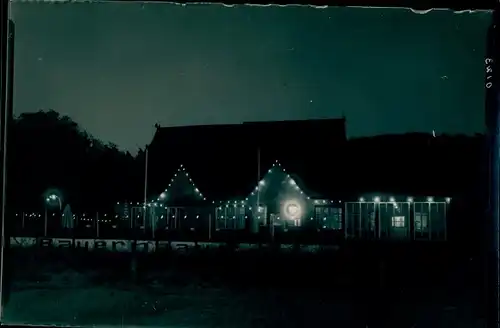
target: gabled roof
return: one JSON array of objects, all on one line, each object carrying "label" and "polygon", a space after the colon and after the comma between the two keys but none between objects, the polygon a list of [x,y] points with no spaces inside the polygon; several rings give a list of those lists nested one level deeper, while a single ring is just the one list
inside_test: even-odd
[{"label": "gabled roof", "polygon": [[264,173],[263,177],[259,181],[255,181],[254,186],[250,189],[248,191],[245,197],[239,197],[231,199],[227,199],[223,200],[228,202],[235,201],[239,201],[243,200],[248,201],[249,197],[254,195],[260,191],[262,191],[269,186],[269,181],[272,175],[279,173],[283,175],[282,182],[286,180],[292,185],[294,186],[296,190],[302,194],[308,199],[310,199],[312,192],[308,191],[307,190],[301,180],[290,174],[283,168],[280,162],[277,159],[268,170]]},{"label": "gabled roof", "polygon": [[[167,187],[157,196],[155,201],[167,204],[174,204],[178,202],[197,202],[206,201],[206,197],[202,193],[195,184],[185,167],[182,163],[177,170],[173,175]],[[191,190],[185,190],[185,188],[189,188]]]},{"label": "gabled roof", "polygon": [[187,166],[193,179],[209,201],[214,201],[233,199],[244,199],[262,177],[265,172],[278,158],[282,164],[295,175],[294,179],[306,181],[309,188],[319,193],[329,190],[331,186],[325,187],[331,172],[338,174],[342,156],[337,150],[345,144],[344,119],[338,120],[287,121],[279,122],[254,122],[230,125],[217,125],[157,128],[157,132],[149,149],[149,175],[156,177],[149,180],[150,189],[159,191],[168,172],[172,172],[182,163]]}]

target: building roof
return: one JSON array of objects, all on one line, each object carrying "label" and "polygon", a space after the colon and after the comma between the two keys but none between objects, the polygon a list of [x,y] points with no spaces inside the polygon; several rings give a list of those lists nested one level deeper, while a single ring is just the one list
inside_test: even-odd
[{"label": "building roof", "polygon": [[149,148],[149,174],[148,183],[151,193],[158,193],[165,189],[172,176],[181,164],[188,170],[194,182],[209,201],[214,200],[218,201],[245,197],[255,186],[277,160],[295,177],[300,177],[301,182],[313,195],[329,193],[330,197],[334,188],[327,184],[333,179],[332,173],[338,173],[335,169],[341,162],[335,156],[336,150],[344,145],[346,140],[344,119],[328,119],[322,120],[265,122],[251,122],[229,125],[205,125],[178,127],[157,127],[157,131]]},{"label": "building roof", "polygon": [[312,198],[339,199],[357,199],[366,192],[399,194],[417,197],[421,196],[450,197],[455,198],[469,190],[478,190],[481,186],[482,162],[484,137],[480,135],[472,136],[435,136],[425,133],[414,133],[358,138],[345,141],[345,120],[328,120],[269,122],[253,122],[230,125],[218,125],[158,128],[150,149],[150,158],[148,186],[151,193],[163,191],[179,166],[183,164],[189,172],[193,181],[208,201],[222,201],[245,198],[277,160]]}]

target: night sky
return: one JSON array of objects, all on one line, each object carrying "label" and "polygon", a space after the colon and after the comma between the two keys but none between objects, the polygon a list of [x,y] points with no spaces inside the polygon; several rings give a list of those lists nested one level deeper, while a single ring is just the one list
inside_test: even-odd
[{"label": "night sky", "polygon": [[484,110],[483,63],[486,31],[491,17],[485,12],[456,14],[448,11],[434,11],[427,14],[417,14],[407,10],[387,9],[280,7],[151,4],[117,3],[95,3],[51,4],[14,2],[11,7],[16,25],[15,114],[50,108],[70,116],[92,135],[134,152],[152,139],[154,124],[175,125],[230,123],[252,120],[279,120],[346,117],[349,137],[414,131],[444,133],[476,133],[484,130]]}]

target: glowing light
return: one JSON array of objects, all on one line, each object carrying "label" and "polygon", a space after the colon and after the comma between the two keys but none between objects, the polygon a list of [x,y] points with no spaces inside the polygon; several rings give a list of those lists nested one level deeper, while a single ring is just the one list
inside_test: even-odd
[{"label": "glowing light", "polygon": [[380,197],[376,196],[378,197],[374,197],[374,202],[379,203],[380,201]]},{"label": "glowing light", "polygon": [[360,197],[359,200],[360,202],[364,202],[366,200],[362,197]]},{"label": "glowing light", "polygon": [[433,197],[428,197],[427,200],[429,202],[433,202]]},{"label": "glowing light", "polygon": [[289,204],[286,209],[287,213],[290,217],[295,217],[299,211],[299,206],[295,204]]},{"label": "glowing light", "polygon": [[451,198],[450,197],[446,197],[445,200],[448,204],[449,203],[451,202]]},{"label": "glowing light", "polygon": [[395,198],[394,197],[390,197],[389,201],[391,202],[395,202]]},{"label": "glowing light", "polygon": [[413,202],[413,198],[412,197],[408,197],[407,201],[411,203]]},{"label": "glowing light", "polygon": [[300,219],[300,218],[302,214],[302,208],[300,204],[297,200],[289,200],[284,203],[283,207],[283,211],[285,215],[285,217],[289,219],[296,220]]}]

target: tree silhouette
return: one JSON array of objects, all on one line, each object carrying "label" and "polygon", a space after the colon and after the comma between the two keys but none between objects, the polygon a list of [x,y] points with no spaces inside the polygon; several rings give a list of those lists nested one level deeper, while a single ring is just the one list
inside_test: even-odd
[{"label": "tree silhouette", "polygon": [[65,203],[69,203],[75,211],[108,210],[114,202],[126,199],[131,190],[135,188],[136,182],[132,177],[131,170],[135,169],[135,160],[131,154],[127,152],[120,151],[115,144],[106,144],[85,132],[69,116],[63,116],[53,110],[30,113],[24,113],[15,119],[12,131],[12,155],[13,169],[10,173],[13,192],[11,205],[18,210],[39,210],[42,206],[44,200],[42,196],[47,189],[53,188],[61,191]]}]

